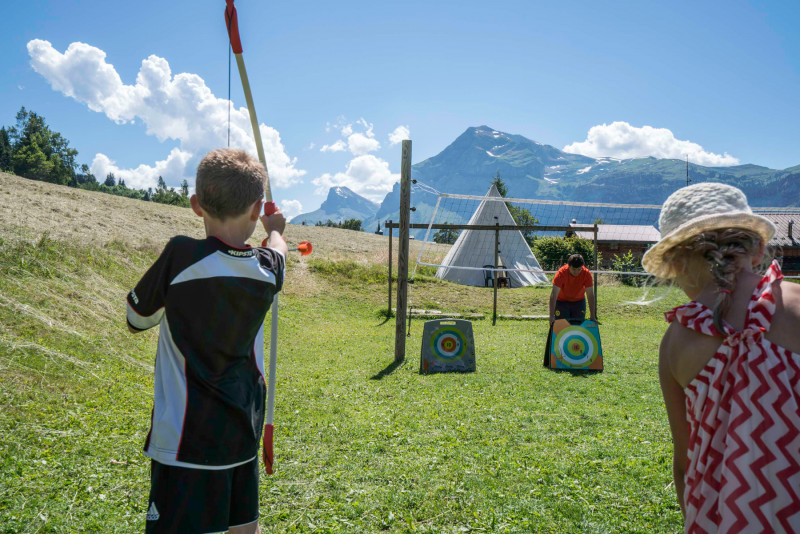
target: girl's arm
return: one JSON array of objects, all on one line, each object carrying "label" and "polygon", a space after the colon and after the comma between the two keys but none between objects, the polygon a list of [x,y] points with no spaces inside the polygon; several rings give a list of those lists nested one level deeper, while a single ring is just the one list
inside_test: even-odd
[{"label": "girl's arm", "polygon": [[685,395],[682,387],[675,378],[673,373],[675,357],[673,340],[677,326],[674,322],[666,332],[661,344],[659,358],[659,378],[673,441],[673,476],[679,504],[682,512],[685,517],[684,490],[685,486],[684,479],[688,458],[688,427],[685,404]]}]

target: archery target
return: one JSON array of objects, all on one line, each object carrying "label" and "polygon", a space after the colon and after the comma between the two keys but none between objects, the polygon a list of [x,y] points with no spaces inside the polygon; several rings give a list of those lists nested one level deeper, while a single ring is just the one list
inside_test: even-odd
[{"label": "archery target", "polygon": [[565,365],[572,367],[582,367],[591,363],[598,356],[597,347],[592,334],[582,327],[574,326],[561,332],[556,338],[556,344],[561,355],[562,360]]},{"label": "archery target", "polygon": [[553,325],[551,334],[548,339],[549,367],[553,369],[594,370],[603,370],[603,358],[598,327],[596,321],[570,321],[562,319],[556,321]]},{"label": "archery target", "polygon": [[420,366],[420,373],[427,373],[457,371],[466,372],[475,371],[475,351],[471,321],[456,319],[438,319],[424,322]]},{"label": "archery target", "polygon": [[433,353],[435,357],[445,361],[450,361],[459,358],[463,356],[466,343],[461,332],[453,328],[446,328],[439,329],[431,340]]}]

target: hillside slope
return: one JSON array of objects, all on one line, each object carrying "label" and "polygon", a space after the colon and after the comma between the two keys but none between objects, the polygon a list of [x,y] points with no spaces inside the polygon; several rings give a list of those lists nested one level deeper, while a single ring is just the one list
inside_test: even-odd
[{"label": "hillside slope", "polygon": [[[160,249],[173,235],[186,235],[199,238],[204,236],[202,219],[196,216],[190,209],[143,201],[30,180],[6,173],[0,172],[0,233],[32,239],[47,233],[52,239],[78,243],[101,245],[117,241],[138,247],[145,246]],[[385,262],[388,254],[387,238],[370,233],[319,227],[288,224],[285,237],[290,247],[304,240],[310,240],[314,247],[313,257],[351,257]],[[265,236],[260,224],[249,243],[257,246]]]}]

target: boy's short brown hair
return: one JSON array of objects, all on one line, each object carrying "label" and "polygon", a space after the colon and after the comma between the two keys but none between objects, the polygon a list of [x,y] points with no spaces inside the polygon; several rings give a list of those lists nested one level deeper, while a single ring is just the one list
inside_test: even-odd
[{"label": "boy's short brown hair", "polygon": [[198,167],[196,179],[196,195],[201,208],[215,218],[222,220],[228,217],[241,215],[256,201],[264,196],[266,172],[262,164],[254,157],[243,150],[235,149],[218,149],[208,153],[201,161]]},{"label": "boy's short brown hair", "polygon": [[576,268],[583,267],[585,264],[584,258],[579,254],[573,254],[568,257],[567,264],[571,267]]}]

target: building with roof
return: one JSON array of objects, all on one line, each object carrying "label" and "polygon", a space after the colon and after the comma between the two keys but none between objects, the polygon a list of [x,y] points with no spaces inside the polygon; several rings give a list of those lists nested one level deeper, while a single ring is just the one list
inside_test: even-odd
[{"label": "building with roof", "polygon": [[[620,225],[598,224],[598,250],[601,254],[603,267],[609,267],[614,256],[622,256],[629,252],[636,258],[640,260],[646,250],[661,239],[659,231],[653,225]],[[756,209],[757,213],[765,217],[774,223],[777,229],[775,235],[769,243],[774,255],[781,261],[783,273],[788,276],[795,276],[800,275],[800,211],[771,211],[767,212]],[[592,241],[593,233],[583,231],[571,232],[567,231],[566,237],[573,235]],[[582,226],[574,221],[569,226]]]},{"label": "building with roof", "polygon": [[800,212],[763,212],[756,210],[758,214],[763,216],[774,223],[777,229],[775,235],[769,242],[769,246],[774,249],[775,258],[782,259],[782,269],[785,275],[791,276],[800,275]]},{"label": "building with roof", "polygon": [[[601,255],[602,267],[609,267],[614,256],[623,256],[629,252],[639,261],[646,250],[660,240],[660,233],[653,225],[624,225],[598,224],[598,251]],[[567,231],[566,237],[575,236],[592,241],[594,237],[592,232],[580,231]],[[584,226],[573,220],[570,226]]]}]

